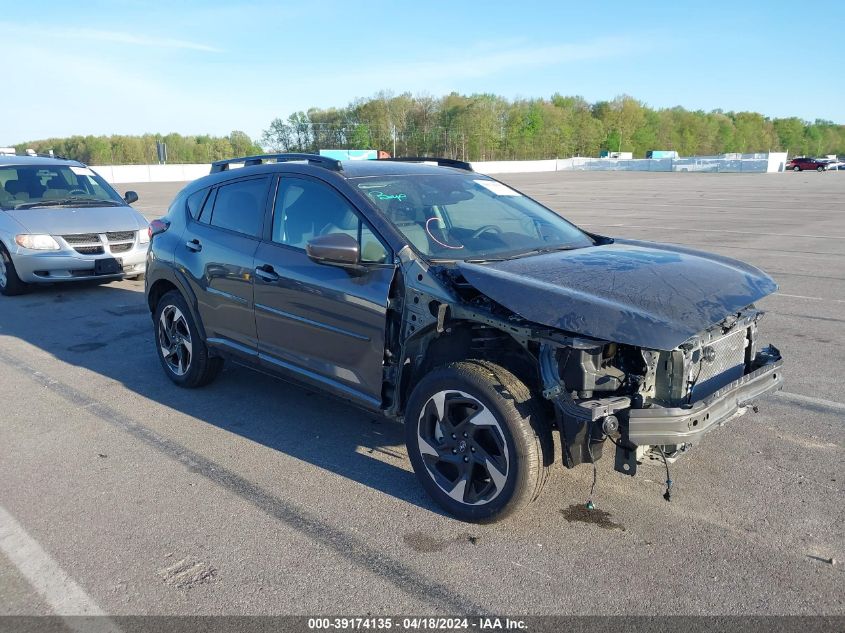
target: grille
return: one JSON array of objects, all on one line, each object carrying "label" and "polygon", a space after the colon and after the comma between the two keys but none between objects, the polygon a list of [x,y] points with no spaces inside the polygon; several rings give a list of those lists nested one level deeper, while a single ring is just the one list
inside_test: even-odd
[{"label": "grille", "polygon": [[692,401],[700,400],[742,376],[744,372],[745,352],[747,341],[747,329],[740,329],[715,340],[704,346],[701,350],[700,370],[691,394]]},{"label": "grille", "polygon": [[129,251],[133,245],[132,243],[125,243],[123,244],[115,244],[110,246],[110,251],[113,253],[121,253]]},{"label": "grille", "polygon": [[74,234],[72,235],[62,235],[63,239],[70,245],[81,244],[100,244],[100,239],[98,234]]},{"label": "grille", "polygon": [[135,237],[135,231],[127,231],[125,232],[110,232],[106,233],[107,238],[109,242],[134,241]]},{"label": "grille", "polygon": [[101,246],[78,246],[74,248],[78,253],[86,255],[90,255],[103,254],[105,249]]}]

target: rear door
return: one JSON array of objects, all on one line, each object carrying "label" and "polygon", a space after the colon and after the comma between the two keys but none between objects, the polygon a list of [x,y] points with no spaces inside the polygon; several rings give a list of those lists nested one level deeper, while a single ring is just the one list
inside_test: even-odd
[{"label": "rear door", "polygon": [[[280,177],[271,215],[271,227],[255,254],[255,314],[260,357],[269,367],[287,369],[344,395],[351,395],[374,407],[380,405],[388,296],[394,272],[390,251],[351,202],[331,185],[316,178],[285,174]],[[356,238],[361,246],[361,269],[357,271],[313,262],[304,251],[310,238],[331,233],[346,233]]]},{"label": "rear door", "polygon": [[271,176],[260,176],[224,182],[211,189],[195,219],[189,219],[186,230],[178,247],[179,255],[177,259],[187,272],[198,302],[198,308],[209,342],[244,356],[257,356],[257,342],[253,304],[253,282],[254,256],[260,240],[268,201]]}]

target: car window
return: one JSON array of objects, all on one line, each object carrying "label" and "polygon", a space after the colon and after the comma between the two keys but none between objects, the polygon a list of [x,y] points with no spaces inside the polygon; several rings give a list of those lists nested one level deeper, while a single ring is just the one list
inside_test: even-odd
[{"label": "car window", "polygon": [[375,176],[349,179],[406,238],[409,243],[425,256],[445,260],[508,257],[549,249],[586,248],[594,243],[590,237],[552,211],[505,185],[479,174],[458,174],[445,172],[437,175]]},{"label": "car window", "polygon": [[259,178],[240,181],[218,187],[210,219],[210,225],[255,237],[260,235],[266,200],[269,178]]},{"label": "car window", "polygon": [[503,231],[519,232],[523,231],[525,226],[531,223],[517,209],[504,205],[490,205],[484,197],[476,196],[466,200],[457,200],[447,206],[449,219],[453,227],[475,231],[486,225],[492,225]]},{"label": "car window", "polygon": [[212,188],[204,203],[197,219],[202,223],[209,224],[218,189],[216,188]]},{"label": "car window", "polygon": [[125,206],[125,201],[103,179],[88,167],[62,164],[58,165],[16,165],[0,167],[0,207],[7,209],[24,209],[32,207],[67,206]]},{"label": "car window", "polygon": [[204,188],[194,193],[187,197],[186,206],[192,218],[197,219],[199,216],[203,203],[208,192],[208,188]]},{"label": "car window", "polygon": [[285,177],[281,179],[274,207],[272,237],[274,242],[304,249],[308,241],[317,236],[335,233],[346,233],[360,242],[361,262],[380,263],[387,260],[387,251],[369,226],[362,222],[357,212],[341,195],[326,185],[311,180],[289,177]]},{"label": "car window", "polygon": [[366,223],[362,223],[361,227],[359,243],[360,243],[360,258],[363,263],[385,263],[387,260],[387,250],[376,236],[372,230]]}]

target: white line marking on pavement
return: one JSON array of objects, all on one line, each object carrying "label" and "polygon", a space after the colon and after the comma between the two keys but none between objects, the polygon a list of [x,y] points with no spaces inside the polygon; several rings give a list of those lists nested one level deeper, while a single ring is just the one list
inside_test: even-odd
[{"label": "white line marking on pavement", "polygon": [[845,413],[845,404],[834,401],[797,394],[789,392],[781,391],[777,393],[778,397],[788,401],[805,404],[813,404],[818,406]]},{"label": "white line marking on pavement", "polygon": [[797,237],[819,239],[830,239],[845,240],[845,236],[805,234],[794,234],[776,233],[753,231],[713,229],[705,229],[685,227],[658,226],[650,225],[622,224],[612,224],[582,223],[581,226],[603,226],[617,228],[640,228],[679,231],[686,231],[718,233],[758,235],[788,237]]},{"label": "white line marking on pavement", "polygon": [[[58,616],[104,616],[105,612],[96,603],[25,530],[23,526],[4,508],[0,505],[0,550],[14,565],[33,587],[45,600]],[[109,618],[74,618],[70,617],[63,622],[71,629],[82,631],[121,631]]]},{"label": "white line marking on pavement", "polygon": [[774,296],[780,296],[794,298],[810,300],[823,301],[828,301],[840,303],[845,303],[845,300],[836,299],[819,297],[796,295],[777,292]]}]

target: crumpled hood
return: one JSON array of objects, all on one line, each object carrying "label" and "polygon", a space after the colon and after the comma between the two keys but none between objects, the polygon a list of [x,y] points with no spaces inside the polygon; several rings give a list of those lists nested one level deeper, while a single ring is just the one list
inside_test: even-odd
[{"label": "crumpled hood", "polygon": [[99,233],[115,231],[135,231],[147,228],[147,222],[137,211],[127,206],[120,207],[74,207],[22,209],[5,211],[8,215],[19,223],[28,233],[37,234],[61,235],[85,233]]},{"label": "crumpled hood", "polygon": [[626,240],[617,240],[610,244],[483,264],[459,263],[459,268],[468,282],[495,301],[530,321],[580,335],[652,349],[671,350],[689,338],[777,290],[777,284],[761,270],[739,261],[678,246]]}]

